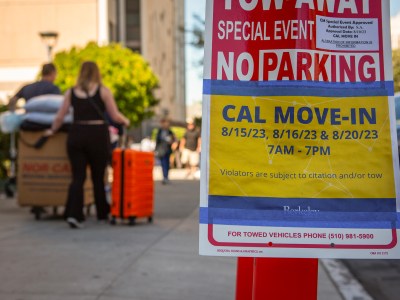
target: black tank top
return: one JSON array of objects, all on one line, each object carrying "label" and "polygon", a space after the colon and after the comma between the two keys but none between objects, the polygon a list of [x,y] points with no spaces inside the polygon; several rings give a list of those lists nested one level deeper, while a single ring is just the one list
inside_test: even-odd
[{"label": "black tank top", "polygon": [[[104,120],[104,117],[100,116],[100,111],[104,116],[105,109],[105,105],[101,98],[100,93],[100,85],[93,97],[89,98],[81,98],[76,95],[73,88],[71,90],[71,104],[73,108],[74,121],[79,121],[100,120]],[[97,109],[93,106],[95,105],[99,108]],[[91,101],[92,103],[88,102]]]}]

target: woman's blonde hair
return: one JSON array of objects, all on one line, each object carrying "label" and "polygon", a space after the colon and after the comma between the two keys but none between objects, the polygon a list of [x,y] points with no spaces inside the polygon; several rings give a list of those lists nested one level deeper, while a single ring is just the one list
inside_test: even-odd
[{"label": "woman's blonde hair", "polygon": [[82,63],[79,75],[77,82],[77,86],[81,88],[83,90],[87,92],[89,91],[89,89],[90,85],[94,83],[100,85],[101,83],[101,77],[99,69],[96,63],[92,61],[86,61]]}]

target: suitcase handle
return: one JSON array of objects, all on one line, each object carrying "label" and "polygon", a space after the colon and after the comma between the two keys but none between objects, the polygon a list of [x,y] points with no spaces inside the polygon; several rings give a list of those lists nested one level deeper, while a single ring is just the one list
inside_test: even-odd
[{"label": "suitcase handle", "polygon": [[128,131],[126,126],[123,126],[122,129],[122,134],[120,142],[120,148],[122,149],[126,149],[128,145],[127,133]]}]

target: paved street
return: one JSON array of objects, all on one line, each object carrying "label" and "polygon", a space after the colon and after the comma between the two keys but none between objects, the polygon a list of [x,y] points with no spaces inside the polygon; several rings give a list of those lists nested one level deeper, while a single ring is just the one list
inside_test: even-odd
[{"label": "paved street", "polygon": [[[233,300],[235,294],[236,258],[202,257],[198,255],[198,202],[199,182],[194,180],[189,181],[175,180],[169,185],[164,186],[157,180],[156,185],[156,194],[154,223],[149,225],[145,219],[134,227],[124,225],[112,226],[97,223],[93,217],[89,218],[83,230],[70,230],[62,220],[49,217],[39,221],[35,221],[27,208],[19,208],[13,199],[0,198],[0,299],[9,300],[172,300],[198,300],[202,299],[219,300]],[[319,299],[328,300],[341,300],[340,295],[324,269],[320,266]]]},{"label": "paved street", "polygon": [[344,263],[363,286],[373,299],[380,300],[396,300],[400,298],[400,260],[343,260]]}]

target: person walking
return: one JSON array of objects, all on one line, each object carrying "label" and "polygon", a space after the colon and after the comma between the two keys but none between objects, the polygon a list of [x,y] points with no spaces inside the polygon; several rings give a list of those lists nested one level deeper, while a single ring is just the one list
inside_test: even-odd
[{"label": "person walking", "polygon": [[9,104],[9,109],[14,112],[17,101],[21,98],[25,99],[25,101],[29,101],[32,98],[38,96],[49,94],[58,94],[56,95],[62,94],[60,90],[54,83],[57,75],[57,71],[55,65],[51,63],[47,63],[42,66],[41,75],[41,80],[24,86],[10,99]]},{"label": "person walking", "polygon": [[[60,89],[54,84],[57,74],[56,66],[52,63],[47,63],[42,65],[41,74],[41,78],[40,80],[26,85],[21,88],[9,101],[8,107],[11,112],[15,112],[17,101],[22,98],[27,102],[32,98],[43,95],[49,94],[53,94],[60,95],[61,93]],[[6,183],[5,188],[7,195],[13,195],[14,193],[12,188],[10,187],[16,185],[16,178],[13,170],[16,158],[16,153],[12,154],[11,161],[11,175],[9,181]],[[32,213],[40,212],[41,213],[46,213],[46,210],[42,207],[35,207],[31,209]],[[12,133],[13,136],[16,133]]]},{"label": "person walking", "polygon": [[199,164],[199,160],[201,148],[201,136],[200,131],[196,127],[193,119],[187,119],[187,129],[180,143],[179,147],[182,153],[181,162],[186,165],[187,172],[186,177],[193,179],[197,170]]},{"label": "person walking", "polygon": [[110,207],[106,200],[106,196],[104,186],[104,176],[110,153],[110,141],[108,127],[104,114],[105,110],[115,122],[129,127],[130,122],[124,115],[120,113],[116,105],[115,100],[110,90],[102,84],[101,77],[98,67],[95,62],[87,61],[82,64],[76,85],[65,93],[63,104],[58,112],[54,121],[50,129],[45,132],[45,136],[51,136],[59,129],[65,116],[72,105],[73,109],[74,121],[68,133],[67,144],[67,151],[72,170],[72,181],[69,187],[67,201],[64,215],[67,222],[71,228],[82,228],[84,219],[83,209],[84,203],[84,195],[83,188],[86,177],[86,168],[89,164],[93,185],[95,202],[96,206],[97,218],[100,221],[108,221]]},{"label": "person walking", "polygon": [[161,164],[163,175],[163,179],[162,183],[165,184],[169,183],[169,179],[168,177],[170,166],[170,156],[172,152],[171,146],[176,140],[175,136],[170,127],[170,122],[166,119],[161,119],[161,126],[157,132],[156,141],[156,148],[155,148],[157,156],[159,159]]}]

